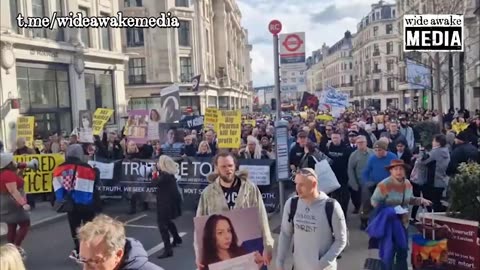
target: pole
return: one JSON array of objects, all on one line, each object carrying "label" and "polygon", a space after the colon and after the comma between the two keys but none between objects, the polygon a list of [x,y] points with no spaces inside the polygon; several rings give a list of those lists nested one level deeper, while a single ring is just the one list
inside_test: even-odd
[{"label": "pole", "polygon": [[434,59],[435,71],[435,76],[434,76],[437,92],[436,99],[438,111],[438,116],[440,128],[441,130],[443,127],[443,119],[442,115],[443,111],[441,84],[440,72],[441,65],[440,60],[440,56],[439,52],[436,52],[435,55]]},{"label": "pole", "polygon": [[[206,110],[208,107],[208,101],[207,92],[207,88],[208,87],[204,86],[204,90],[205,106],[204,113],[202,114],[205,114]],[[201,114],[201,109],[200,112]],[[217,102],[218,103],[218,99]],[[218,106],[218,104],[216,105]]]}]

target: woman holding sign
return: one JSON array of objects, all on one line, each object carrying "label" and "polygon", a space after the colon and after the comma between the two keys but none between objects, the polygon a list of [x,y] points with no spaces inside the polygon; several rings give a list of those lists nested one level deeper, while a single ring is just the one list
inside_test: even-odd
[{"label": "woman holding sign", "polygon": [[14,160],[13,154],[9,153],[0,153],[0,221],[7,223],[8,228],[7,235],[7,242],[15,244],[23,258],[25,255],[25,251],[20,247],[29,230],[30,224],[30,217],[28,212],[30,209],[30,205],[28,204],[23,191],[24,181],[17,173],[17,166]]}]

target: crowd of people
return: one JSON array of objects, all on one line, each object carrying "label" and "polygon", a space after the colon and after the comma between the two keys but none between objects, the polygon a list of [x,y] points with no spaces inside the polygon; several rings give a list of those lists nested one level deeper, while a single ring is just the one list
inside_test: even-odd
[{"label": "crowd of people", "polygon": [[[282,115],[289,122],[289,159],[296,195],[286,202],[282,222],[276,262],[278,269],[284,269],[291,242],[296,246],[293,253],[295,269],[336,269],[336,262],[348,241],[347,227],[348,209],[351,200],[354,208],[351,214],[360,214],[362,222],[361,227],[375,240],[376,216],[399,214],[398,206],[404,210],[402,224],[416,223],[418,206],[430,207],[435,211],[444,211],[442,200],[447,194],[449,178],[456,175],[460,162],[480,162],[479,148],[480,136],[480,113],[471,114],[464,111],[450,112],[439,117],[439,113],[421,110],[376,112],[365,111],[348,111],[339,117],[324,121],[326,113],[310,111]],[[56,210],[67,214],[74,246],[69,257],[90,269],[162,269],[148,262],[148,257],[141,243],[127,237],[121,223],[101,214],[102,204],[96,187],[100,172],[86,163],[90,159],[158,159],[151,185],[159,187],[156,194],[158,227],[165,246],[164,251],[158,258],[173,257],[173,248],[183,242],[173,221],[182,214],[181,191],[177,187],[175,161],[163,153],[165,146],[157,141],[149,141],[140,145],[128,140],[121,132],[105,132],[100,136],[95,136],[94,143],[80,143],[75,133],[64,139],[55,134],[43,143],[42,149],[26,147],[25,138],[17,138],[17,146],[13,153],[2,153],[0,172],[0,193],[9,203],[1,202],[2,220],[8,223],[7,240],[11,245],[1,248],[2,267],[7,260],[3,256],[26,257],[26,252],[20,247],[29,230],[30,222],[27,213],[38,198],[23,195],[23,169],[16,165],[13,155],[49,153],[65,154],[65,162],[55,169],[53,203]],[[245,120],[256,120],[256,125],[242,124],[241,147],[234,149],[219,149],[214,130],[185,130],[180,157],[212,157],[215,170],[208,178],[210,184],[202,193],[198,203],[197,216],[209,215],[238,208],[258,207],[265,249],[261,257],[261,264],[270,265],[274,244],[261,192],[244,171],[238,171],[237,159],[275,159],[275,131],[273,118],[260,114],[244,115]],[[318,189],[319,176],[315,170],[315,165],[322,160],[327,160],[341,187],[328,195]],[[416,125],[423,121],[431,121],[439,126],[441,119],[444,128],[427,143]],[[75,194],[77,186],[71,182],[79,173],[94,183],[90,188],[91,195],[84,197]],[[407,263],[406,249],[395,249],[396,260],[389,262],[404,270]],[[233,255],[228,253],[212,257],[217,261],[225,260]],[[205,262],[197,260],[198,269],[209,269]],[[378,241],[371,240],[368,247],[378,248]],[[136,201],[132,196],[131,212],[135,213]],[[246,194],[244,200],[236,200],[238,194]],[[456,128],[456,123],[465,123],[460,130]],[[408,216],[408,205],[415,205]],[[196,249],[196,258],[203,258]],[[98,254],[109,254],[101,259]],[[19,255],[12,251],[12,244]]]}]

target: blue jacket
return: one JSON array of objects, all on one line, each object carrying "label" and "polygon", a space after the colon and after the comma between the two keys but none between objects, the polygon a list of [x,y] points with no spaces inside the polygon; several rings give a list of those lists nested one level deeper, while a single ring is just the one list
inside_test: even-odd
[{"label": "blue jacket", "polygon": [[390,270],[392,265],[395,248],[406,249],[408,248],[408,241],[407,234],[401,220],[397,215],[393,207],[385,207],[378,209],[378,214],[374,217],[366,230],[369,236],[378,240],[379,244],[379,255],[381,259],[386,267],[386,270]]},{"label": "blue jacket", "polygon": [[368,160],[365,168],[362,173],[362,183],[372,182],[376,184],[390,176],[390,172],[384,168],[390,165],[392,160],[399,159],[393,152],[387,152],[387,156],[379,159],[376,155],[371,155]]}]

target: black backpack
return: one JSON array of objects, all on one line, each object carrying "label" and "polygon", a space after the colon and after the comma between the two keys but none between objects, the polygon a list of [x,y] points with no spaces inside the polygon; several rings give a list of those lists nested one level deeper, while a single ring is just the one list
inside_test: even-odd
[{"label": "black backpack", "polygon": [[[334,208],[334,204],[336,200],[332,198],[328,198],[325,204],[325,210],[327,218],[328,223],[331,230],[333,240],[335,240],[335,238],[332,223],[332,217]],[[293,227],[294,223],[294,216],[295,216],[298,204],[299,197],[297,196],[296,196],[291,199],[290,206],[290,210],[288,218],[288,222],[293,224],[292,225]],[[343,256],[339,255],[336,259],[340,259]]]}]

